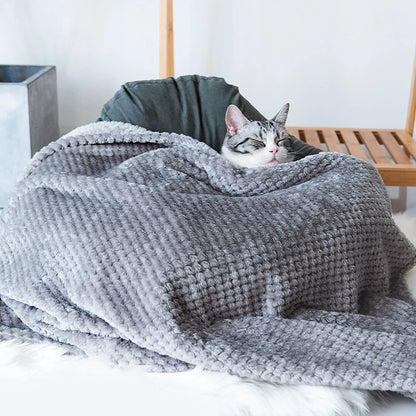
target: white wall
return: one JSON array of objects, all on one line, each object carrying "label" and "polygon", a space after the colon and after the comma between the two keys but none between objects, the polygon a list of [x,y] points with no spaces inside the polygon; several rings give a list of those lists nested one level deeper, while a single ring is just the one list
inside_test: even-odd
[{"label": "white wall", "polygon": [[383,127],[404,126],[413,57],[416,44],[416,0],[289,0],[269,1],[236,0],[230,1],[212,0],[206,1],[176,0],[175,17],[177,69],[178,73],[198,73],[224,76],[227,80],[240,86],[241,91],[267,116],[273,116],[284,102],[289,101],[292,105],[289,123],[293,125]]},{"label": "white wall", "polygon": [[0,56],[3,64],[49,64],[57,66],[59,113],[61,132],[94,120],[99,116],[102,106],[125,81],[153,78],[158,77],[159,1],[140,0],[0,0]]},{"label": "white wall", "polygon": [[[405,122],[412,62],[416,40],[416,0],[174,0],[176,75],[192,73],[222,76],[229,82],[239,86],[243,94],[266,116],[272,116],[285,101],[292,103],[289,125],[320,126],[402,127]],[[96,119],[102,105],[127,80],[158,78],[159,0],[0,0],[0,55],[3,63],[28,64],[53,64],[57,66],[61,128],[70,128]]]},{"label": "white wall", "polygon": [[[292,104],[288,124],[307,126],[403,127],[405,122],[412,63],[416,42],[416,0],[174,0],[175,59],[176,75],[192,73],[225,77],[228,82],[239,86],[242,93],[266,116],[273,116],[282,104],[288,101]],[[52,64],[57,66],[59,110],[61,132],[94,120],[99,116],[101,107],[125,81],[158,78],[159,0],[0,0],[0,56],[3,64]]]}]

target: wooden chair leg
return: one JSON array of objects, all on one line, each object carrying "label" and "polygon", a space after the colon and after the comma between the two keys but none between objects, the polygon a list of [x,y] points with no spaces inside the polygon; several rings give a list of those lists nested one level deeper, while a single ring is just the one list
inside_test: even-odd
[{"label": "wooden chair leg", "polygon": [[172,0],[160,0],[160,60],[159,64],[160,68],[160,78],[173,77],[174,75],[174,66],[173,43],[173,11]]},{"label": "wooden chair leg", "polygon": [[391,199],[392,208],[392,212],[395,213],[403,212],[406,210],[407,204],[407,187],[399,187],[399,193],[398,198]]}]

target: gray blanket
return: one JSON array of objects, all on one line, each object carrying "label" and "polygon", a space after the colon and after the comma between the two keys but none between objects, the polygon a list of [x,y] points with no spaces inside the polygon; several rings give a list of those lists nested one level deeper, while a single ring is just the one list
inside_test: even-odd
[{"label": "gray blanket", "polygon": [[209,370],[222,371],[253,379],[287,383],[304,383],[394,391],[416,398],[416,308],[405,289],[403,274],[416,263],[416,251],[392,221],[388,196],[379,175],[372,165],[349,156],[333,153],[319,154],[278,166],[256,169],[237,169],[206,145],[184,135],[152,133],[128,124],[103,122],[78,129],[43,149],[33,159],[0,219],[0,338],[47,340],[62,343],[89,355],[99,355],[121,364],[143,364],[157,370],[176,371],[200,365]]}]

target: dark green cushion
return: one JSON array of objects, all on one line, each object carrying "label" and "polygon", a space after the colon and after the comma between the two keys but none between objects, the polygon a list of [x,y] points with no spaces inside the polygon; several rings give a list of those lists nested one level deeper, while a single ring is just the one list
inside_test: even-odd
[{"label": "dark green cushion", "polygon": [[[265,120],[264,116],[259,112],[239,93],[239,89],[235,86],[227,84],[222,78],[193,75],[182,76],[182,77],[158,80],[127,82],[104,106],[98,121],[121,121],[141,126],[151,131],[172,132],[188,135],[206,143],[219,152],[226,132],[225,113],[229,104],[236,104],[250,120]],[[301,152],[301,156],[318,152],[318,150],[294,138],[293,143],[296,150]]]}]

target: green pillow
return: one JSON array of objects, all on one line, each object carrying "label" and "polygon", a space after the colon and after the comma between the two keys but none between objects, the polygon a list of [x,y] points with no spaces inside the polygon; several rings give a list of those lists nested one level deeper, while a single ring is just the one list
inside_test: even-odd
[{"label": "green pillow", "polygon": [[[235,104],[251,120],[265,120],[266,118],[251,105],[240,93],[238,87],[226,83],[224,79],[216,77],[207,77],[195,75],[187,75],[182,77],[157,80],[127,82],[104,106],[98,121],[119,121],[141,126],[151,131],[168,132],[173,132],[190,136],[206,143],[219,152],[226,133],[225,114],[228,105]],[[301,157],[320,151],[293,137],[293,145],[296,151],[300,152]]]}]

